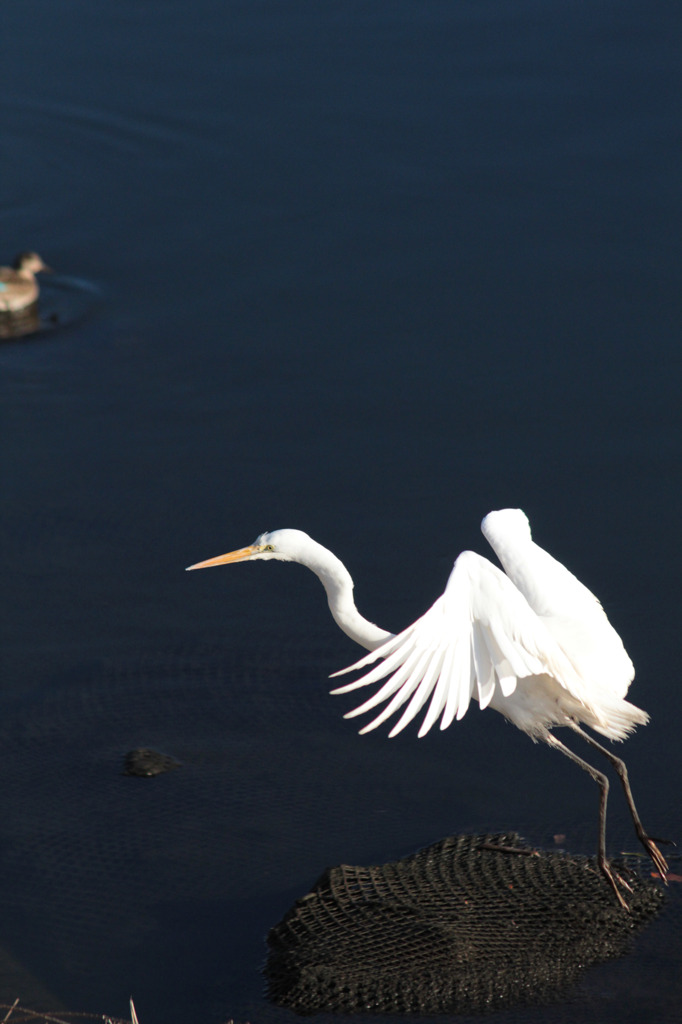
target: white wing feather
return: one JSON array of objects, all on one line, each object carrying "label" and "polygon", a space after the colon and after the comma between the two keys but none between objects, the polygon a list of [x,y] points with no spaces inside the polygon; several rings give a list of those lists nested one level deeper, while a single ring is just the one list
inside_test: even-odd
[{"label": "white wing feather", "polygon": [[519,509],[507,509],[489,513],[482,522],[482,531],[497,555],[509,579],[525,598],[535,613],[540,616],[553,636],[570,657],[574,668],[583,679],[593,679],[599,691],[607,690],[617,697],[624,698],[634,677],[634,667],[617,632],[611,625],[597,597],[563,565],[532,541],[527,516]]},{"label": "white wing feather", "polygon": [[379,658],[386,659],[354,682],[331,691],[335,694],[346,693],[389,677],[373,697],[344,717],[355,717],[389,700],[379,715],[361,730],[363,734],[377,727],[409,700],[409,704],[389,735],[397,735],[431,699],[418,735],[424,736],[442,713],[441,730],[465,715],[473,695],[483,709],[488,706],[497,689],[505,698],[515,692],[517,679],[547,673],[581,702],[585,699],[584,685],[549,630],[507,576],[486,559],[468,550],[457,558],[444,593],[420,619],[338,675],[369,666]]}]

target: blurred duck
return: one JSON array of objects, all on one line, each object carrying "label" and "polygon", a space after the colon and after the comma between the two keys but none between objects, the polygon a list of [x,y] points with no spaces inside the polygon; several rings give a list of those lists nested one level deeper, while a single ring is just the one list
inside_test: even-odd
[{"label": "blurred duck", "polygon": [[39,286],[35,275],[40,272],[50,272],[50,268],[45,264],[37,253],[30,251],[19,253],[12,267],[0,266],[0,312],[19,312],[33,305],[37,300],[39,293]]}]

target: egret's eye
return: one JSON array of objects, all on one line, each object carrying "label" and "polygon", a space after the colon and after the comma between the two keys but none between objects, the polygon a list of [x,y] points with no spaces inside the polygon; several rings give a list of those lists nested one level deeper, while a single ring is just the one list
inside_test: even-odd
[{"label": "egret's eye", "polygon": [[263,547],[263,551],[267,552],[271,552],[275,550],[274,545],[270,544],[268,544]]}]

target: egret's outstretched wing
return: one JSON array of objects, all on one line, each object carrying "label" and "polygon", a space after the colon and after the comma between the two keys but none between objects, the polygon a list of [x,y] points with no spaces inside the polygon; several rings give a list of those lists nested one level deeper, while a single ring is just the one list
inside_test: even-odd
[{"label": "egret's outstretched wing", "polygon": [[481,523],[482,532],[495,551],[509,579],[526,599],[533,610],[543,621],[563,650],[569,653],[573,667],[583,679],[592,679],[601,692],[605,690],[622,698],[626,695],[635,673],[633,665],[616,630],[611,625],[597,597],[563,565],[533,541],[527,516],[519,509],[505,509],[489,513]]},{"label": "egret's outstretched wing", "polygon": [[420,619],[343,672],[364,668],[380,657],[383,661],[358,680],[331,691],[336,694],[349,692],[388,677],[387,681],[367,701],[344,717],[354,717],[389,701],[378,716],[360,731],[364,734],[381,724],[409,700],[408,704],[389,736],[398,734],[431,699],[418,735],[423,737],[442,713],[441,730],[463,717],[473,696],[483,709],[488,706],[497,688],[505,698],[514,692],[518,678],[548,673],[580,700],[581,684],[566,656],[526,600],[504,573],[480,555],[467,551],[458,556],[444,593]]}]

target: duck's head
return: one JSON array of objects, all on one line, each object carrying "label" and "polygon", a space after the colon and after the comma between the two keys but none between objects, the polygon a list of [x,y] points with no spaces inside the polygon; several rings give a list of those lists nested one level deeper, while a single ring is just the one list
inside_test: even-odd
[{"label": "duck's head", "polygon": [[25,251],[18,254],[13,263],[13,268],[19,272],[34,274],[41,272],[52,272],[51,268],[43,262],[42,258],[35,251]]}]

